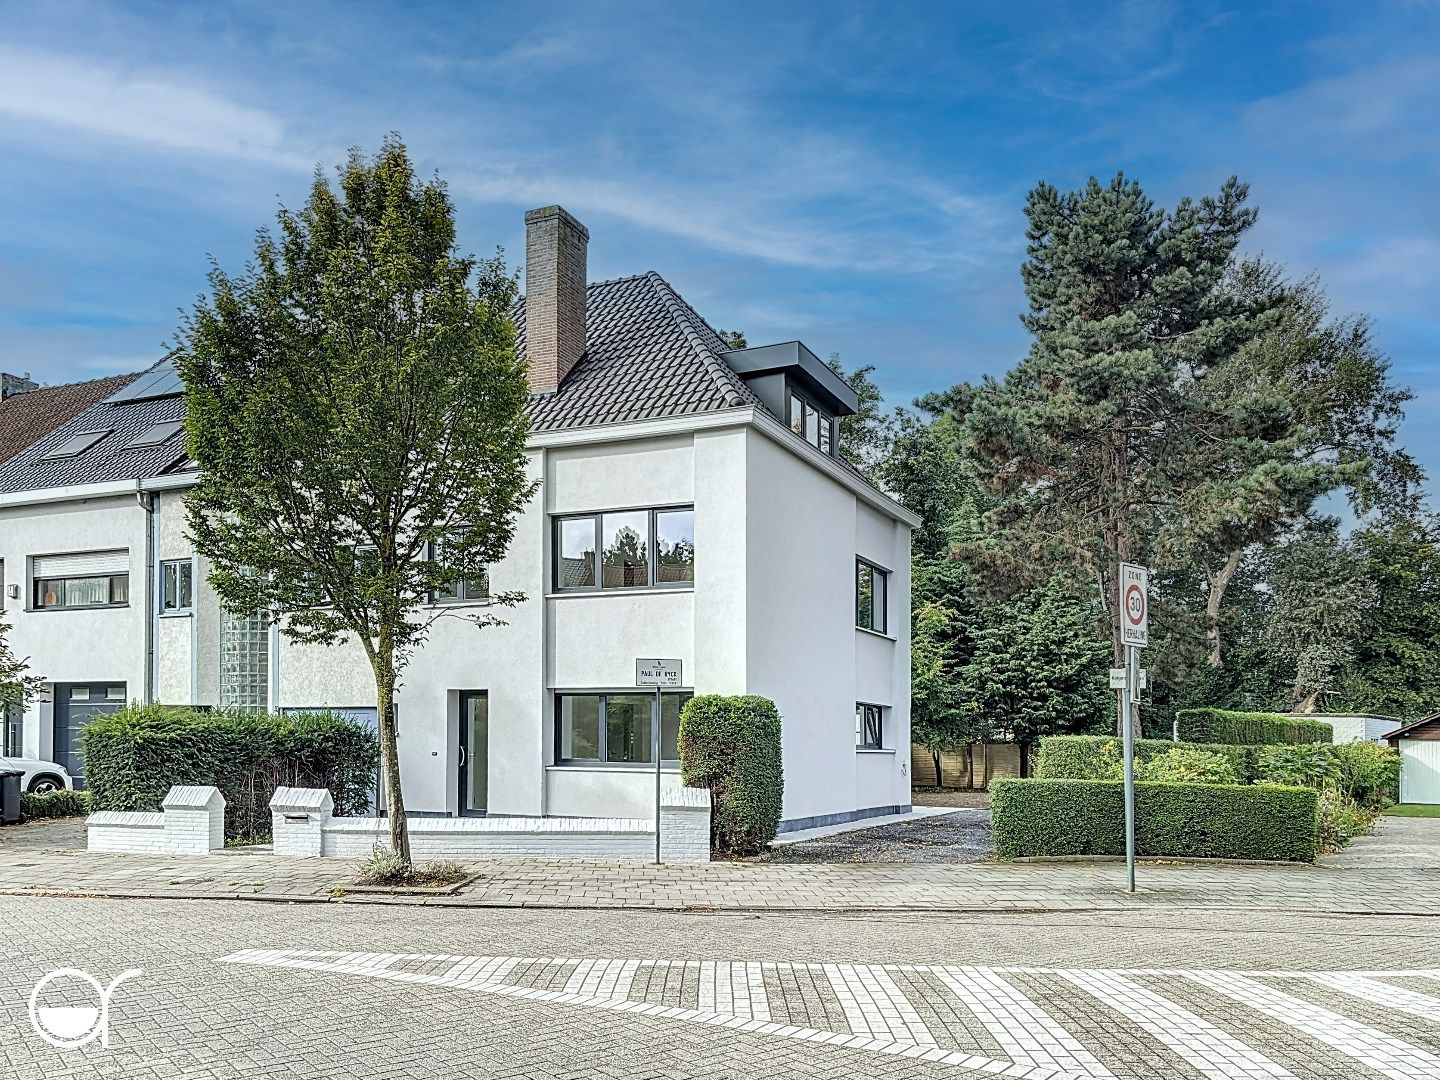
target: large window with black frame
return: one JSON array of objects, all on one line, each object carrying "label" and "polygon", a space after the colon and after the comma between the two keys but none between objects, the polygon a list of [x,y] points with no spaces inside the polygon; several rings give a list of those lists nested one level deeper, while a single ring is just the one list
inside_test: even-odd
[{"label": "large window with black frame", "polygon": [[694,512],[691,506],[622,510],[557,517],[554,523],[553,584],[555,591],[602,590],[693,586],[695,566]]},{"label": "large window with black frame", "polygon": [[[653,764],[652,750],[656,715],[656,694],[629,690],[625,691],[561,693],[556,695],[556,759],[559,764],[596,765]],[[687,692],[662,692],[659,708],[662,763],[679,761],[678,738],[680,710],[694,694]]]},{"label": "large window with black frame", "polygon": [[887,634],[888,571],[862,558],[856,558],[856,626],[861,629],[881,634]]}]

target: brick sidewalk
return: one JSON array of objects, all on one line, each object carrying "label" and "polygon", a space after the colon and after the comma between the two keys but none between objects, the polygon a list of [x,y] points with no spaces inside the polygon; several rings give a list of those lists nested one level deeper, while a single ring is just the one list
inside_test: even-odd
[{"label": "brick sidewalk", "polygon": [[1310,866],[1141,864],[1138,894],[1123,892],[1123,865],[1117,862],[1038,864],[765,864],[653,865],[522,860],[467,863],[480,877],[454,896],[343,895],[357,867],[352,859],[291,859],[264,854],[193,856],[107,854],[45,849],[12,832],[0,846],[0,893],[14,895],[89,895],[119,897],[219,898],[470,906],[775,911],[1055,911],[1165,907],[1381,914],[1440,912],[1440,820],[1387,819],[1379,836],[1358,839],[1345,855]]}]

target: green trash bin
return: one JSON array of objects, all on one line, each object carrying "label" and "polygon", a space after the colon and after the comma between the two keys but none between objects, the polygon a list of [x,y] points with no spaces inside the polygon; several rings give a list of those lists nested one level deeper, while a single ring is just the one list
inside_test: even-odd
[{"label": "green trash bin", "polygon": [[0,770],[0,824],[14,824],[19,822],[21,814],[21,784],[24,773],[17,770]]}]

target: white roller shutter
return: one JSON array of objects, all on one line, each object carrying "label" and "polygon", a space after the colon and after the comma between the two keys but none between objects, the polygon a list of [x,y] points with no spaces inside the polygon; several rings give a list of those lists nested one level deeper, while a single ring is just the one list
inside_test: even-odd
[{"label": "white roller shutter", "polygon": [[112,551],[91,552],[60,555],[38,556],[33,559],[32,573],[35,579],[46,579],[80,577],[91,577],[129,573],[129,555],[126,549]]}]

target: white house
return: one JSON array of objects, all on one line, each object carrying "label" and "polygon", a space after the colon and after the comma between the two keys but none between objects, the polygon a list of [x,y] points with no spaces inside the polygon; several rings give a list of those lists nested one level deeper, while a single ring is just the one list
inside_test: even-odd
[{"label": "white house", "polygon": [[[434,603],[459,611],[486,604],[490,589],[522,591],[527,600],[502,614],[508,625],[481,629],[461,619],[441,619],[406,671],[397,704],[406,802],[413,812],[453,815],[642,815],[654,792],[650,744],[653,698],[634,689],[636,657],[680,658],[687,689],[661,699],[662,761],[674,757],[678,710],[689,693],[755,693],[775,700],[784,720],[785,822],[798,827],[891,812],[909,805],[910,532],[917,519],[837,456],[838,421],[858,405],[853,391],[799,341],[735,351],[656,273],[586,285],[587,230],[561,207],[527,213],[526,295],[516,314],[531,376],[529,469],[541,488],[520,518],[512,550],[481,579]],[[131,700],[276,710],[338,709],[374,723],[374,688],[359,648],[296,647],[261,622],[222,614],[184,531],[182,500],[194,476],[183,449],[181,386],[164,362],[0,466],[0,575],[15,648],[48,683],[22,721],[25,752],[58,760],[83,778],[76,734],[88,719]],[[640,534],[645,557],[627,557],[614,541],[624,529]]]}]

